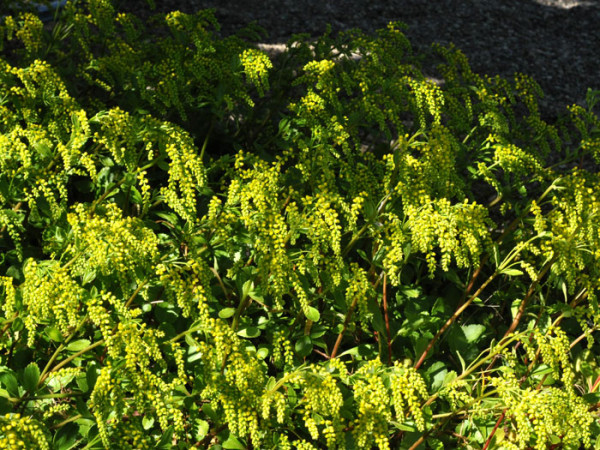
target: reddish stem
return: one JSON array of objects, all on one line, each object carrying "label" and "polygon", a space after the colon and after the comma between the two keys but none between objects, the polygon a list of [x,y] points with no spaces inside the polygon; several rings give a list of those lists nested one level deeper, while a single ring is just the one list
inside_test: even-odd
[{"label": "reddish stem", "polygon": [[495,433],[503,421],[505,417],[506,410],[501,413],[501,414],[495,425],[488,438],[482,450],[487,450]]},{"label": "reddish stem", "polygon": [[336,356],[338,351],[344,334],[348,326],[353,312],[358,300],[358,295],[353,300],[353,301],[346,315],[342,330],[339,334],[331,354],[330,359],[334,359]]},{"label": "reddish stem", "polygon": [[441,336],[454,322],[460,315],[481,293],[491,282],[499,273],[496,272],[490,276],[469,299],[458,308],[455,312],[446,322],[429,343],[427,347],[423,352],[419,359],[413,368],[417,369],[421,366],[430,350],[431,350],[437,341]]}]

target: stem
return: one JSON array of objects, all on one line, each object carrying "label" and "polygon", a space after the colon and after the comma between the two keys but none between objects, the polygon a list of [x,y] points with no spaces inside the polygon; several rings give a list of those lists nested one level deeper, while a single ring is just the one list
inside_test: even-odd
[{"label": "stem", "polygon": [[482,450],[487,450],[495,433],[501,424],[504,420],[506,412],[506,410],[502,412],[502,413],[498,419],[494,427],[485,443],[484,448],[483,446]]},{"label": "stem", "polygon": [[192,327],[185,331],[179,334],[164,343],[169,344],[175,342],[189,334],[203,329],[205,327],[202,325],[197,325],[199,326]]},{"label": "stem", "polygon": [[31,397],[30,400],[52,399],[69,398],[74,397],[85,396],[86,394],[87,393],[79,392],[71,392],[69,393],[45,394]]},{"label": "stem", "polygon": [[387,290],[386,275],[384,272],[383,283],[383,303],[384,315],[386,330],[387,337],[388,359],[388,363],[391,367],[392,363],[392,356],[391,335],[390,330],[388,309],[387,300]]},{"label": "stem", "polygon": [[595,392],[596,389],[600,383],[600,375],[599,375],[592,386],[590,390],[590,394],[591,393]]},{"label": "stem", "polygon": [[504,335],[504,338],[514,331],[518,325],[525,311],[525,308],[529,300],[534,293],[536,288],[539,283],[541,279],[546,274],[553,264],[557,258],[555,255],[551,260],[546,263],[539,274],[536,279],[531,285],[528,291],[522,301],[520,305],[517,313],[512,323],[509,328]]},{"label": "stem", "polygon": [[215,269],[214,267],[210,267],[210,269],[217,279],[220,286],[228,301],[230,301],[230,297],[228,292],[221,278],[218,273]]},{"label": "stem", "polygon": [[373,219],[369,222],[364,224],[362,228],[358,232],[351,240],[343,251],[342,253],[342,257],[346,256],[349,253],[353,246],[362,236],[368,229],[368,228],[375,220],[378,214],[380,214],[391,195],[391,192],[382,199],[377,209],[377,213]]},{"label": "stem", "polygon": [[79,419],[83,417],[81,414],[77,414],[77,415],[70,417],[59,423],[49,428],[53,429],[56,429],[61,428],[61,427]]},{"label": "stem", "polygon": [[208,142],[213,129],[214,124],[215,123],[211,122],[209,129],[207,132],[207,133],[202,146],[200,156],[200,160],[203,161],[203,159]]},{"label": "stem", "polygon": [[59,346],[53,354],[48,362],[44,368],[40,376],[37,387],[39,388],[43,382],[46,378],[50,370],[50,368],[60,353],[66,346],[75,336],[79,331],[86,321],[87,317],[85,317],[78,325],[74,331],[66,338],[64,342],[59,345]]},{"label": "stem", "polygon": [[50,370],[46,372],[42,377],[41,375],[38,383],[38,387],[48,377],[50,373],[58,370],[65,366],[78,357],[87,352],[105,343],[104,339],[102,339],[67,358]]},{"label": "stem", "polygon": [[342,331],[339,334],[331,354],[330,359],[334,359],[336,356],[338,351],[344,334],[348,326],[353,312],[357,304],[358,296],[355,296],[353,301],[346,315],[344,322]]},{"label": "stem", "polygon": [[423,352],[419,359],[413,368],[417,369],[421,366],[430,350],[432,349],[434,345],[441,336],[460,315],[479,295],[496,277],[500,273],[496,271],[490,276],[468,300],[459,307],[436,334],[432,340],[429,343],[427,347]]},{"label": "stem", "polygon": [[351,240],[347,245],[343,252],[342,253],[342,257],[345,257],[349,253],[353,246],[367,230],[370,224],[368,223],[366,224],[365,224]]},{"label": "stem", "polygon": [[149,278],[145,279],[147,280],[142,281],[127,301],[124,306],[126,308],[128,308],[137,295],[146,284],[149,280]]},{"label": "stem", "polygon": [[236,310],[233,318],[231,327],[233,331],[237,331],[239,324],[239,320],[241,315],[244,310],[248,305],[250,297],[249,295],[246,295],[240,302]]}]

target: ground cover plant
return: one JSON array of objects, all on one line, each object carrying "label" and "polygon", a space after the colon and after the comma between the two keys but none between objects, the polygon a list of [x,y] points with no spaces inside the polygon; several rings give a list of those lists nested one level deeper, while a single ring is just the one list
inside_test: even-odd
[{"label": "ground cover plant", "polygon": [[5,448],[298,448],[589,448],[597,446],[600,369],[598,352],[600,261],[599,119],[593,112],[599,94],[589,90],[587,106],[572,106],[556,124],[542,121],[537,101],[542,94],[535,81],[519,73],[511,80],[474,74],[459,49],[438,47],[440,84],[425,75],[399,24],[391,24],[373,37],[354,31],[313,41],[296,35],[282,54],[271,58],[250,43],[264,31],[252,28],[222,39],[210,10],[188,15],[175,12],[143,22],[119,11],[109,0],[69,2],[49,26],[27,11],[2,19],[0,30],[0,312],[0,447]]}]

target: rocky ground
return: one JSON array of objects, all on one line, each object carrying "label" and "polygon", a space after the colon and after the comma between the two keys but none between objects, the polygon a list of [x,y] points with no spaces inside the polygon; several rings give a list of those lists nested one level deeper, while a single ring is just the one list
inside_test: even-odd
[{"label": "rocky ground", "polygon": [[214,8],[225,36],[254,21],[269,33],[262,43],[277,47],[283,45],[293,33],[308,33],[313,37],[324,33],[329,23],[334,33],[356,27],[371,33],[392,21],[401,21],[408,26],[406,33],[416,51],[427,52],[433,42],[448,44],[452,42],[468,56],[474,70],[480,73],[510,77],[516,72],[531,74],[540,84],[547,95],[542,102],[542,113],[549,119],[556,117],[568,105],[575,103],[582,104],[588,87],[600,89],[600,0],[384,0],[371,2],[363,0],[265,0],[251,2],[247,0],[154,0],[155,9],[150,8],[147,0],[113,0],[119,9],[147,16],[160,12],[179,10],[189,13],[205,8]]},{"label": "rocky ground", "polygon": [[[357,27],[371,33],[392,21],[403,21],[408,27],[406,33],[416,50],[427,52],[433,42],[448,44],[452,42],[468,56],[474,71],[510,78],[515,71],[530,74],[540,83],[546,95],[542,103],[544,115],[549,119],[557,116],[568,104],[583,103],[588,86],[600,90],[600,1],[562,0],[394,0],[368,2],[363,0],[269,0],[250,2],[242,0],[155,0],[157,11],[181,10],[189,13],[201,8],[214,8],[224,34],[231,34],[253,20],[268,31],[267,44],[283,44],[294,33],[308,33],[315,37],[322,34],[330,23],[333,33]],[[121,0],[121,7],[144,15],[151,13],[146,0]]]}]

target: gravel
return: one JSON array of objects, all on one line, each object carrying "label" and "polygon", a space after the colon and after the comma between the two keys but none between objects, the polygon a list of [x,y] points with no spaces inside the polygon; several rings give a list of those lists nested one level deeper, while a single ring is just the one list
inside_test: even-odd
[{"label": "gravel", "polygon": [[[247,0],[154,0],[156,8],[151,11],[147,0],[113,0],[119,9],[147,17],[157,13],[175,10],[192,13],[200,9],[213,8],[222,27],[222,35],[230,35],[251,22],[255,22],[266,30],[268,35],[261,44],[272,51],[278,51],[294,33],[307,33],[314,37],[324,34],[329,23],[334,33],[353,28],[359,28],[371,34],[391,21],[401,21],[408,26],[406,32],[416,52],[428,53],[434,41],[445,45],[453,43],[467,55],[475,72],[483,74],[498,75],[510,78],[517,72],[529,74],[540,84],[546,95],[541,104],[542,115],[549,120],[556,118],[571,103],[584,104],[587,88],[600,89],[600,0],[390,0],[382,1],[350,0],[267,0],[251,2]],[[425,64],[429,76],[436,77],[434,66]]]},{"label": "gravel", "polygon": [[[391,21],[401,21],[408,26],[406,33],[416,51],[428,52],[433,41],[443,44],[453,43],[467,55],[475,72],[512,78],[515,72],[530,74],[540,84],[545,93],[541,106],[543,115],[548,119],[553,119],[573,103],[584,105],[587,88],[600,89],[600,1],[564,0],[393,0],[369,2],[364,0],[267,0],[252,2],[244,0],[155,0],[156,6],[154,13],[176,10],[191,13],[199,9],[214,8],[224,35],[231,34],[253,21],[267,30],[268,34],[263,43],[275,48],[284,44],[294,33],[308,33],[315,38],[325,32],[329,23],[334,33],[358,27],[369,33],[384,27]],[[152,15],[146,0],[122,0],[120,8],[142,15]]]}]

